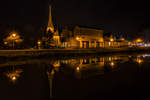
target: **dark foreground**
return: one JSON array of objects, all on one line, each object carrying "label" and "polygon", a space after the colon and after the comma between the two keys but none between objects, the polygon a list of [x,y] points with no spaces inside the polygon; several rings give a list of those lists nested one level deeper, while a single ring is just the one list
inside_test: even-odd
[{"label": "dark foreground", "polygon": [[110,54],[108,55],[87,56],[73,57],[70,58],[66,57],[52,59],[50,55],[48,58],[29,58],[1,59],[0,64],[0,99],[3,100],[62,100],[111,100],[109,99],[116,100],[150,100],[149,94],[150,86],[150,54],[127,54],[121,55],[123,54],[114,55]]}]

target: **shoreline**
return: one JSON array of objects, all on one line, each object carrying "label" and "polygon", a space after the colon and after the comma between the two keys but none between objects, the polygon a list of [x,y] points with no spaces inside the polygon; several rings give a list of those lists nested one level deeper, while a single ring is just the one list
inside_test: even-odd
[{"label": "shoreline", "polygon": [[72,55],[77,54],[81,55],[88,54],[98,54],[113,53],[121,53],[126,52],[124,53],[144,52],[149,52],[150,50],[150,48],[146,48],[142,47],[144,48],[98,48],[82,49],[70,49],[72,48],[66,49],[62,48],[52,49],[26,49],[10,50],[0,50],[0,57],[5,56],[7,57],[12,56],[10,57],[19,56],[36,56],[51,55]]}]

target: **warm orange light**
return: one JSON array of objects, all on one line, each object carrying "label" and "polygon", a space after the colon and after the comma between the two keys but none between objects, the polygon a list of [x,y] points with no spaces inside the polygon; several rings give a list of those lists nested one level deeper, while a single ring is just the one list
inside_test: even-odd
[{"label": "warm orange light", "polygon": [[8,42],[4,42],[5,45],[9,43]]},{"label": "warm orange light", "polygon": [[51,75],[54,75],[55,73],[55,71],[53,69],[51,72]]},{"label": "warm orange light", "polygon": [[115,65],[114,62],[111,62],[110,65],[111,66],[113,67]]},{"label": "warm orange light", "polygon": [[75,69],[79,72],[80,71],[80,67],[78,67]]},{"label": "warm orange light", "polygon": [[81,38],[77,37],[76,36],[76,40],[79,40]]},{"label": "warm orange light", "polygon": [[20,76],[20,74],[24,71],[17,69],[19,70],[17,70],[10,72],[6,73],[6,75],[11,81],[15,82]]},{"label": "warm orange light", "polygon": [[142,42],[142,39],[139,38],[135,41],[138,42]]},{"label": "warm orange light", "polygon": [[139,59],[136,61],[140,64],[144,61],[140,59]]},{"label": "warm orange light", "polygon": [[103,42],[103,39],[101,37],[100,42]]},{"label": "warm orange light", "polygon": [[54,28],[50,27],[49,28],[48,26],[47,31],[52,31],[50,32],[54,33]]},{"label": "warm orange light", "polygon": [[112,38],[109,40],[112,42],[115,40]]},{"label": "warm orange light", "polygon": [[52,65],[55,67],[60,67],[60,62],[56,62]]},{"label": "warm orange light", "polygon": [[120,40],[123,40],[121,41],[126,40],[124,38],[120,38]]},{"label": "warm orange light", "polygon": [[38,41],[37,44],[40,45],[41,43],[41,41]]},{"label": "warm orange light", "polygon": [[147,56],[143,55],[143,59],[144,58]]},{"label": "warm orange light", "polygon": [[16,80],[16,76],[13,76],[12,79],[14,82]]},{"label": "warm orange light", "polygon": [[16,33],[13,33],[12,36],[15,37],[16,37]]}]

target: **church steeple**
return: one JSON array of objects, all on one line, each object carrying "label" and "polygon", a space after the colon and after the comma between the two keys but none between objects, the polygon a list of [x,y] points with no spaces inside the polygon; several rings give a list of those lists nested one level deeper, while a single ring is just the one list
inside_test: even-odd
[{"label": "church steeple", "polygon": [[52,9],[50,4],[49,7],[49,20],[48,21],[47,32],[51,31],[50,32],[54,33],[54,28],[52,20]]}]

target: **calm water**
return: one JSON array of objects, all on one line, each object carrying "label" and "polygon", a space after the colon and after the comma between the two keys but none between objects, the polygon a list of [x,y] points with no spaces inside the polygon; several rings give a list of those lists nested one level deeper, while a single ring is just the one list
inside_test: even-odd
[{"label": "calm water", "polygon": [[101,56],[103,55],[96,56],[80,57],[76,57],[68,58],[66,57],[59,59],[55,57],[55,61],[52,57],[46,58],[30,58],[4,59],[0,61],[0,100],[108,100],[112,99],[121,100],[150,100],[149,94],[150,88],[150,54],[139,54],[129,55],[113,55]]}]

